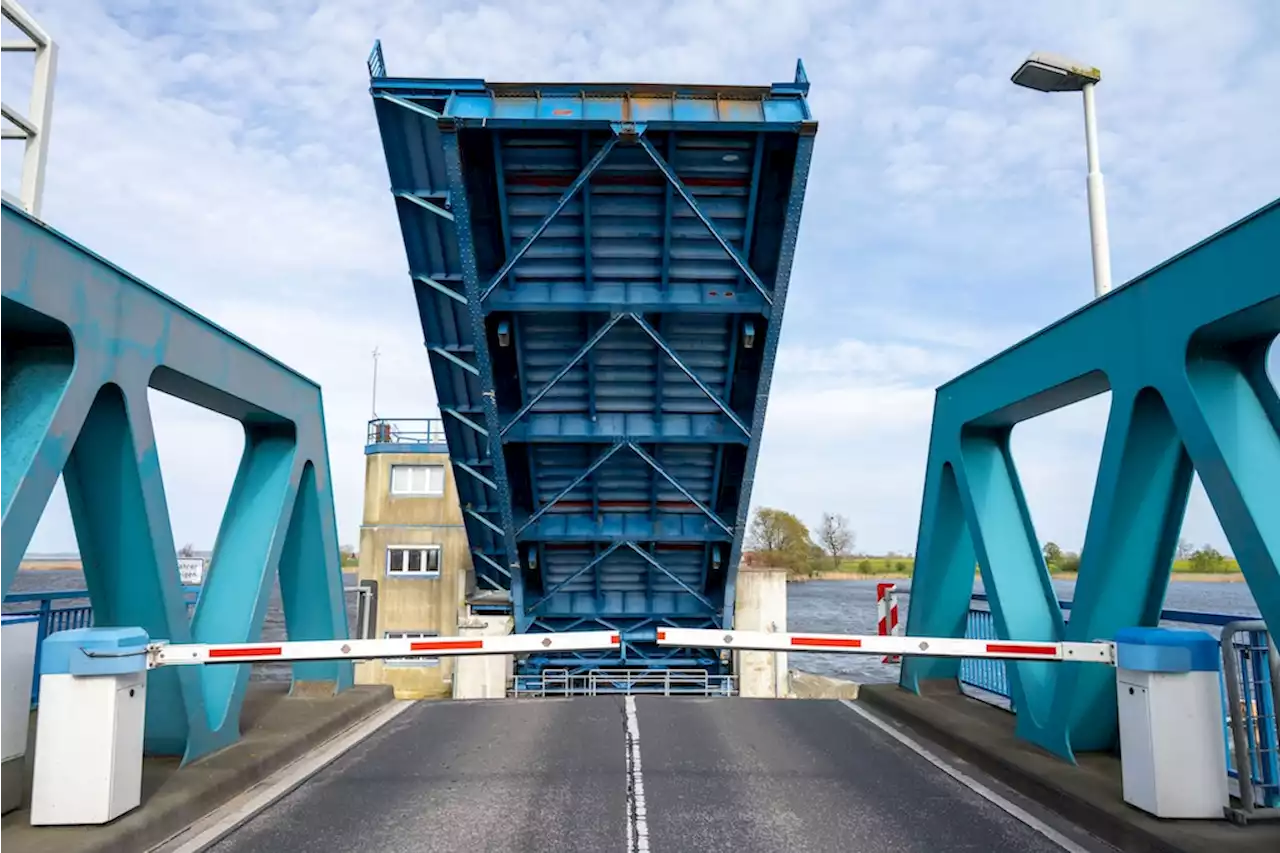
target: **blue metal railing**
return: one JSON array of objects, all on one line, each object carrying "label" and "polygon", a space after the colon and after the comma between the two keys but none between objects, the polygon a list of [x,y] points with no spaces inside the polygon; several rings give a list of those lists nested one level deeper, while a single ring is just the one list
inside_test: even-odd
[{"label": "blue metal railing", "polygon": [[446,444],[446,438],[442,419],[404,419],[378,418],[368,422],[366,445],[385,444]]},{"label": "blue metal railing", "polygon": [[[1254,798],[1261,807],[1280,807],[1280,735],[1277,731],[1277,715],[1272,698],[1269,637],[1265,631],[1239,632],[1231,642],[1238,665],[1237,687],[1240,695]],[[973,697],[1013,711],[1006,664],[1004,660],[964,659],[960,665],[959,682],[980,692]],[[1221,627],[1250,617],[1237,615],[1197,611],[1165,610],[1161,612],[1161,622]],[[993,640],[998,639],[992,614],[984,607],[971,607],[965,634],[967,638]],[[1238,779],[1236,752],[1229,721],[1224,714],[1224,731],[1227,747],[1227,762],[1231,779]],[[972,602],[986,603],[986,595],[974,594]],[[1228,706],[1228,690],[1224,679],[1223,692],[1224,708]],[[1072,601],[1061,601],[1062,610],[1070,610]]]},{"label": "blue metal railing", "polygon": [[[7,611],[6,616],[33,616],[38,618],[37,641],[31,699],[33,708],[38,704],[40,661],[44,638],[56,632],[93,626],[93,612],[87,589],[44,591],[21,593],[12,593],[4,597],[4,605],[31,604],[30,608]],[[200,590],[199,586],[185,586],[189,612],[194,606]],[[87,602],[83,604],[55,607],[53,602]]]}]

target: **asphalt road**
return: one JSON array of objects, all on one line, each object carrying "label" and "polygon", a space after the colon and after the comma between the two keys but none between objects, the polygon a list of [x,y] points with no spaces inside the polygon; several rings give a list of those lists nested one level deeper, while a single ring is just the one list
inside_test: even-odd
[{"label": "asphalt road", "polygon": [[[641,698],[635,701],[641,786],[629,772],[626,705],[620,697],[478,703],[418,703],[213,848],[218,853],[258,851],[321,853],[459,853],[463,851],[622,851],[647,828],[649,852],[757,853],[761,851],[813,851],[1039,853],[1063,849],[939,770],[838,702]],[[635,788],[644,788],[643,820],[637,820]]]}]

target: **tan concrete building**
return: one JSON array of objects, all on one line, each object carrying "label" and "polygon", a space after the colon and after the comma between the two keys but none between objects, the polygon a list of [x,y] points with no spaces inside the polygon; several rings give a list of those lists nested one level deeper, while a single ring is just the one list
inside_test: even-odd
[{"label": "tan concrete building", "polygon": [[[457,636],[459,617],[466,618],[465,597],[471,558],[452,470],[440,421],[397,422],[373,421],[366,450],[365,499],[359,546],[359,583],[363,589],[359,633],[370,638]],[[366,661],[356,665],[357,683],[391,683],[398,698],[447,697],[451,692],[454,658]]]}]

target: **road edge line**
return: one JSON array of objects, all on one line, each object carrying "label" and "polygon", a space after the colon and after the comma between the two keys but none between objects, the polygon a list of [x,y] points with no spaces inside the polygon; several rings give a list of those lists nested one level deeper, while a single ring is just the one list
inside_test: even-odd
[{"label": "road edge line", "polygon": [[352,748],[417,703],[411,700],[395,700],[350,726],[252,786],[187,827],[177,834],[150,848],[148,853],[198,853],[219,842],[263,811],[289,794]]},{"label": "road edge line", "polygon": [[953,779],[1057,845],[1070,853],[1091,853],[1088,849],[974,778],[956,768],[910,737],[895,729],[876,715],[860,707],[852,700],[840,699],[839,702]]}]

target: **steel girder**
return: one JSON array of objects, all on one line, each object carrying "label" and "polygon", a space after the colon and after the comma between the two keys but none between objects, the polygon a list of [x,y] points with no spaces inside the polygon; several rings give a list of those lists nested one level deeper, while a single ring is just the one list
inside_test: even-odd
[{"label": "steel girder", "polygon": [[[1193,474],[1198,472],[1265,621],[1280,628],[1280,402],[1266,371],[1266,354],[1280,331],[1280,199],[937,389],[907,634],[963,637],[977,560],[1000,639],[1087,641],[1112,638],[1120,627],[1158,624]],[[1037,539],[1009,446],[1015,424],[1108,390],[1112,397],[1070,621],[1065,623]],[[1113,746],[1117,730],[1114,676],[1073,664],[1010,662],[1009,673],[1018,734],[1063,757]],[[914,658],[903,663],[901,684],[915,691],[927,679],[956,677],[957,661]]]},{"label": "steel girder", "polygon": [[513,84],[387,77],[380,47],[370,56],[371,87],[435,382],[460,491],[478,576],[511,590],[518,631],[606,624],[624,630],[624,659],[671,660],[644,627],[669,619],[687,627],[731,624],[735,573],[816,127],[805,103],[809,83],[798,65],[796,81],[767,88],[606,85]]},{"label": "steel girder", "polygon": [[[348,632],[320,387],[7,203],[3,206],[3,590],[8,590],[60,473],[64,478],[95,621],[98,626],[141,626],[151,637],[179,643],[251,643],[259,639],[274,576],[278,574],[288,636],[295,640],[343,639]],[[181,587],[148,402],[149,387],[241,421],[245,432],[245,448],[221,524],[208,575],[190,620]],[[147,694],[145,746],[150,753],[181,755],[186,762],[232,743],[240,736],[239,714],[250,673],[248,665],[153,672]],[[303,662],[293,665],[294,682],[318,682],[338,691],[353,683],[351,662]]]}]

